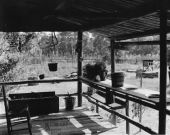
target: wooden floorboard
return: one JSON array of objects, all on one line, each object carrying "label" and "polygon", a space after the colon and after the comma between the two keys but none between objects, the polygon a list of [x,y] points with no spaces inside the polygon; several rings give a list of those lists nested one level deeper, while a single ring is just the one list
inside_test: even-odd
[{"label": "wooden floorboard", "polygon": [[[79,108],[78,108],[73,111],[66,112],[61,110],[59,113],[53,114],[37,117],[33,117],[31,121],[32,121],[32,125],[33,127],[32,129],[33,135],[69,135],[94,134],[108,134],[113,133],[112,130],[114,130],[116,127],[111,123],[106,120],[96,113],[94,113],[85,109]],[[15,135],[29,135],[28,132],[29,131],[23,130],[25,131],[20,131],[15,133]],[[1,126],[0,128],[4,130],[0,130],[0,134],[2,135],[6,135],[5,133],[5,126]],[[22,128],[27,126],[25,123],[14,128]]]}]

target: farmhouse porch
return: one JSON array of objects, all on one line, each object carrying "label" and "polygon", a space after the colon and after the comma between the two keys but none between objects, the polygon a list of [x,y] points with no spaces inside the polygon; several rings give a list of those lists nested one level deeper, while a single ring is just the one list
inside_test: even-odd
[{"label": "farmhouse porch", "polygon": [[[84,83],[101,91],[104,91],[106,99],[108,101],[107,92],[111,93],[115,100],[114,104],[121,104],[122,102],[115,98],[123,98],[126,102],[131,101],[141,104],[159,111],[159,123],[158,132],[152,130],[151,127],[147,127],[133,120],[128,117],[128,108],[126,111],[126,116],[115,111],[114,109],[108,108],[108,104],[99,103],[99,101],[93,102],[96,105],[126,120],[126,133],[130,135],[129,124],[130,123],[151,134],[166,134],[166,115],[170,115],[170,110],[167,109],[166,81],[167,65],[167,42],[168,44],[167,35],[170,30],[170,1],[166,0],[100,0],[54,0],[50,1],[46,0],[24,0],[26,1],[18,0],[0,0],[0,31],[8,32],[23,31],[27,32],[32,31],[74,31],[78,32],[77,37],[77,44],[78,72],[77,70],[78,76],[76,80],[64,80],[60,79],[52,80],[34,81],[12,82],[1,82],[2,89],[5,95],[5,85],[15,85],[31,83],[41,83],[58,82],[77,81],[77,87],[78,107],[82,107],[82,96],[84,95],[89,98],[94,98],[82,93],[82,84]],[[83,59],[82,50],[82,45],[83,31],[88,31],[97,33],[111,39],[110,40],[111,52],[111,72],[115,73],[115,57],[114,52],[116,47],[122,44],[126,45],[135,43],[140,45],[145,43],[150,44],[156,44],[160,45],[160,95],[155,99],[150,99],[134,93],[130,91],[125,91],[121,88],[116,88],[91,81],[82,77],[82,63]],[[156,35],[160,35],[160,41],[150,41],[130,42],[125,39],[128,39],[152,35]],[[8,129],[8,134],[10,134],[9,127]],[[7,99],[4,96],[4,101]],[[128,105],[126,104],[126,109]]]}]

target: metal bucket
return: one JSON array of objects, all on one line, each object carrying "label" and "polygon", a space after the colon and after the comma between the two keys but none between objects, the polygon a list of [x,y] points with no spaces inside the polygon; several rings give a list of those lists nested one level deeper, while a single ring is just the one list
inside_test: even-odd
[{"label": "metal bucket", "polygon": [[75,97],[66,97],[64,98],[65,100],[65,106],[67,111],[73,110],[75,102]]},{"label": "metal bucket", "polygon": [[114,72],[116,73],[112,73],[112,82],[113,82],[112,86],[115,87],[122,87],[124,83],[124,73],[122,72]]}]

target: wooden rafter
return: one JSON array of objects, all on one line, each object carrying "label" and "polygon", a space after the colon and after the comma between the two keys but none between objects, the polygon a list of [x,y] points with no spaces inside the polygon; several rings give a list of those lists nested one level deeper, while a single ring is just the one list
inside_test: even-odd
[{"label": "wooden rafter", "polygon": [[[160,41],[132,41],[124,42],[126,41],[122,42],[124,41],[120,42],[115,42],[116,45],[122,45],[126,46],[131,45],[159,45]],[[168,43],[166,44],[170,44],[170,40],[165,41]]]},{"label": "wooden rafter", "polygon": [[[143,34],[148,33],[150,30],[152,34],[159,29],[159,0],[106,0],[50,0],[36,0],[38,1],[30,0],[26,1],[18,0],[2,0],[0,3],[0,30],[3,31],[80,31],[78,30],[87,31],[92,30],[108,37],[113,37],[118,39],[122,39],[128,37],[137,36],[142,33]],[[169,0],[167,5],[170,5],[170,1]],[[168,26],[170,28],[170,20]],[[170,9],[170,6],[167,7]],[[102,31],[102,33],[99,32]]]}]

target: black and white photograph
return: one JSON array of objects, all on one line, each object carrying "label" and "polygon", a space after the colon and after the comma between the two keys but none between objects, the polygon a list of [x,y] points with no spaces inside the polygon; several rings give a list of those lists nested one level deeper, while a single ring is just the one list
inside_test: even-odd
[{"label": "black and white photograph", "polygon": [[170,135],[170,0],[0,0],[0,135],[152,135],[156,134],[161,135]]}]

